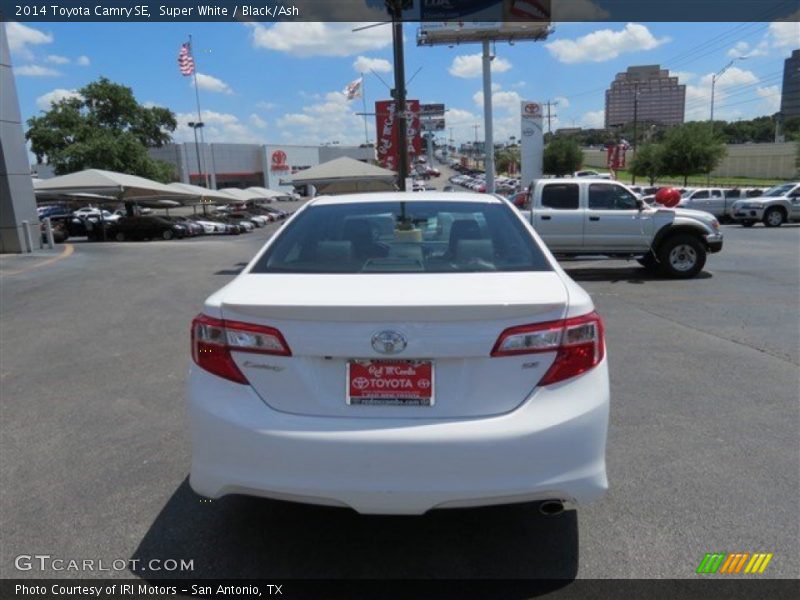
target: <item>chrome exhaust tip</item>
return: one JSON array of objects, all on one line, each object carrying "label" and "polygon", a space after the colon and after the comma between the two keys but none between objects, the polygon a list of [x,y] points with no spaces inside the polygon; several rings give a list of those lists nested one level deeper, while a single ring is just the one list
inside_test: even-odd
[{"label": "chrome exhaust tip", "polygon": [[539,506],[539,510],[543,515],[550,516],[554,516],[562,513],[565,509],[563,502],[560,500],[547,500],[542,502]]}]

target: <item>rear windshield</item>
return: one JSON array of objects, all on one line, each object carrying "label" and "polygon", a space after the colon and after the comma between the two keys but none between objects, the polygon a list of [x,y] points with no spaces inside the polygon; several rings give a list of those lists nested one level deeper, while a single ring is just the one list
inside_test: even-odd
[{"label": "rear windshield", "polygon": [[412,201],[408,202],[377,202],[311,206],[278,234],[278,238],[253,267],[252,273],[380,273],[512,271],[547,271],[551,268],[543,253],[518,217],[504,204],[461,202]]}]

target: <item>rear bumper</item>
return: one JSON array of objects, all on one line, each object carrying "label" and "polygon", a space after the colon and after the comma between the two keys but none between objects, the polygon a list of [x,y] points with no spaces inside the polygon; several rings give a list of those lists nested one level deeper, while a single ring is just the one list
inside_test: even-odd
[{"label": "rear bumper", "polygon": [[463,419],[389,419],[298,416],[272,410],[249,387],[230,383],[193,366],[189,380],[189,408],[192,438],[191,486],[198,494],[214,498],[230,494],[244,494],[325,505],[348,506],[362,513],[395,514],[420,514],[435,508],[479,506],[558,498],[571,504],[583,504],[600,498],[607,488],[605,453],[609,406],[608,368],[605,360],[592,371],[561,384],[539,388],[517,410],[495,417]]}]

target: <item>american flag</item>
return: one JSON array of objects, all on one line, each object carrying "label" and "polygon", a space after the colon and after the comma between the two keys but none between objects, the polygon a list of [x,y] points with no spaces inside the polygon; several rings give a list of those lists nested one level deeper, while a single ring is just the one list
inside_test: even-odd
[{"label": "american flag", "polygon": [[182,75],[189,76],[193,74],[195,70],[195,62],[191,52],[190,44],[188,42],[182,44],[178,57],[178,64]]},{"label": "american flag", "polygon": [[344,91],[347,100],[351,100],[355,98],[361,97],[362,93],[361,88],[362,88],[363,78],[359,78],[351,82],[345,87]]}]

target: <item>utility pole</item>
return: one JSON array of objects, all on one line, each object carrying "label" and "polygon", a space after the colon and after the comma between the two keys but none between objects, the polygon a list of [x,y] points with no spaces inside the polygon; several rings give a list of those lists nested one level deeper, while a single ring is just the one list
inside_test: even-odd
[{"label": "utility pole", "polygon": [[385,5],[389,10],[392,20],[393,57],[394,61],[394,88],[392,95],[395,102],[395,117],[397,125],[398,138],[398,171],[399,187],[400,191],[406,191],[406,181],[409,172],[408,157],[406,106],[406,93],[404,59],[402,10],[408,4],[407,0],[386,0]]},{"label": "utility pole", "polygon": [[491,74],[491,63],[494,58],[490,51],[490,43],[488,39],[483,40],[482,58],[483,80],[484,108],[484,161],[485,183],[485,191],[490,194],[494,193],[495,189],[494,176],[495,178],[494,151],[493,120]]},{"label": "utility pole", "polygon": [[548,133],[552,133],[551,122],[552,117],[557,117],[557,114],[551,114],[551,106],[554,107],[558,106],[559,103],[556,101],[552,101],[548,100],[546,103],[547,109],[547,113]]},{"label": "utility pole", "polygon": [[[634,103],[633,126],[634,124],[633,134],[632,149],[635,156],[637,146],[637,142],[638,134],[637,136],[638,120],[638,100],[639,96],[638,83],[634,83]],[[632,184],[636,184],[636,175],[632,172]]]}]

